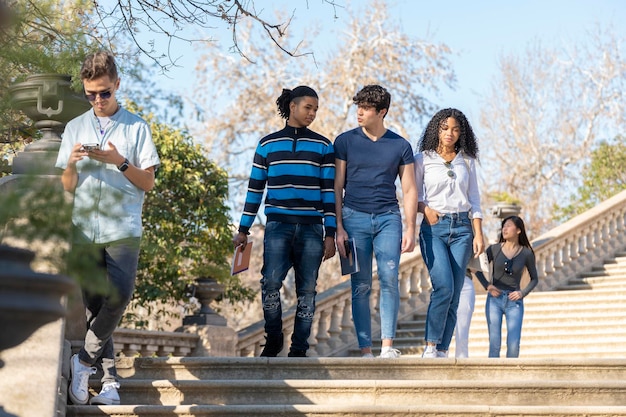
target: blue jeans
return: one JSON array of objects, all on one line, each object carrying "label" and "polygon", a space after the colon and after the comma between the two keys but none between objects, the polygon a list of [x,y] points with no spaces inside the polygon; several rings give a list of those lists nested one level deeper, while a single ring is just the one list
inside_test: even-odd
[{"label": "blue jeans", "polygon": [[440,218],[436,224],[430,226],[425,219],[420,228],[420,247],[423,259],[428,269],[432,286],[426,321],[425,336],[426,342],[435,343],[437,350],[448,351],[456,323],[459,300],[464,282],[466,267],[473,252],[473,232],[470,219],[466,212],[456,214],[447,214]]},{"label": "blue jeans", "polygon": [[381,339],[391,339],[395,337],[399,307],[399,295],[398,274],[401,250],[402,232],[402,222],[399,210],[390,211],[379,214],[371,214],[357,211],[345,206],[342,210],[343,225],[350,238],[354,238],[356,243],[359,272],[351,275],[352,301],[352,315],[360,348],[372,347],[370,297],[372,282],[372,261],[375,254],[380,288],[380,305]]},{"label": "blue jeans", "polygon": [[512,301],[508,299],[509,291],[502,291],[499,297],[487,296],[486,305],[486,317],[488,326],[489,338],[489,357],[500,357],[502,321],[502,316],[506,316],[507,336],[507,358],[515,358],[519,357],[521,334],[524,311],[523,299]]},{"label": "blue jeans", "polygon": [[292,350],[301,350],[305,351],[309,349],[308,339],[310,335],[313,317],[315,310],[316,283],[323,254],[323,245],[324,233],[322,224],[294,224],[271,221],[267,223],[264,238],[264,262],[261,283],[263,312],[265,321],[265,330],[268,335],[277,335],[282,333],[282,309],[280,295],[282,284],[290,268],[294,268],[297,300],[297,307],[291,346]]},{"label": "blue jeans", "polygon": [[140,250],[139,246],[140,238],[128,238],[106,244],[74,243],[72,251],[80,251],[89,257],[97,256],[94,260],[99,272],[105,273],[109,292],[106,294],[90,291],[89,287],[83,288],[83,301],[86,307],[87,331],[83,347],[78,353],[78,357],[82,361],[102,368],[103,372],[102,383],[117,382],[114,345],[112,335],[120,322],[133,294]]}]

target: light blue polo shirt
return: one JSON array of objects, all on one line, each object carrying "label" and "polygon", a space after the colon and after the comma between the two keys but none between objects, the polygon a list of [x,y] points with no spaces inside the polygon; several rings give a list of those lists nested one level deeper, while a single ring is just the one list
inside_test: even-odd
[{"label": "light blue polo shirt", "polygon": [[[78,181],[74,194],[73,222],[83,233],[85,238],[94,243],[106,243],[129,237],[142,237],[142,209],[145,192],[131,183],[115,165],[103,163],[85,157],[77,163]],[[115,145],[120,154],[128,159],[132,165],[144,169],[153,166],[157,168],[160,162],[152,137],[149,125],[138,116],[121,107],[112,117],[104,136],[100,134],[98,121],[92,109],[72,120],[68,123],[62,136],[62,141],[56,163],[57,168],[65,169],[73,147],[77,143],[99,143],[102,150],[107,148],[109,142]]]}]

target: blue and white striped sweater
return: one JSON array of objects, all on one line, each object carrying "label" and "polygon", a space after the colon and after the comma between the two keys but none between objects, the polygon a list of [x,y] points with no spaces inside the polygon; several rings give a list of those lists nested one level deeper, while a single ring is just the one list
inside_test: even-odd
[{"label": "blue and white striped sweater", "polygon": [[283,129],[269,135],[260,140],[255,153],[244,209],[238,230],[247,234],[257,214],[266,188],[265,213],[268,221],[278,221],[287,223],[324,224],[327,236],[334,236],[336,228],[334,189],[334,180],[335,170],[333,145],[328,139],[306,128],[295,128],[287,126]]}]

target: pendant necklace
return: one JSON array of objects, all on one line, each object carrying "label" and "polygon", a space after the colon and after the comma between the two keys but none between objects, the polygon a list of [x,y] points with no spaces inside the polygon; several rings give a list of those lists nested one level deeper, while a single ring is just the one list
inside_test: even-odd
[{"label": "pendant necklace", "polygon": [[[106,132],[107,128],[112,122],[111,116],[96,116],[96,119],[101,137],[105,137],[104,136]],[[112,115],[116,114],[119,111],[120,107],[118,104],[115,111]],[[102,124],[104,121],[104,125]]]},{"label": "pendant necklace", "polygon": [[[104,136],[105,133],[107,128],[110,124],[112,120],[108,117],[96,117],[96,120],[98,125],[99,131],[101,136]],[[106,119],[106,121],[103,126],[102,122]]]}]

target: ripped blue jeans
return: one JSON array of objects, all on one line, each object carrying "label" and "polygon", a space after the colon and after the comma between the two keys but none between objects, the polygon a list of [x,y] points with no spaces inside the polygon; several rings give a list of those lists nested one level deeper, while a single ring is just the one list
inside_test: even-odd
[{"label": "ripped blue jeans", "polygon": [[264,238],[264,260],[261,283],[263,312],[265,321],[265,330],[268,335],[276,335],[282,333],[282,309],[280,291],[283,282],[289,270],[293,267],[295,275],[295,284],[297,299],[297,308],[292,338],[291,349],[305,351],[309,349],[308,339],[310,335],[313,317],[315,310],[316,283],[323,254],[324,231],[322,224],[294,224],[271,221],[267,223]]},{"label": "ripped blue jeans", "polygon": [[370,299],[372,283],[372,269],[373,255],[376,259],[380,289],[380,305],[381,339],[391,339],[395,338],[399,305],[398,273],[400,258],[402,235],[402,223],[400,211],[396,210],[375,214],[360,212],[344,206],[342,210],[343,225],[350,238],[355,238],[357,250],[357,255],[360,271],[351,275],[352,301],[352,316],[360,348],[372,347]]}]

